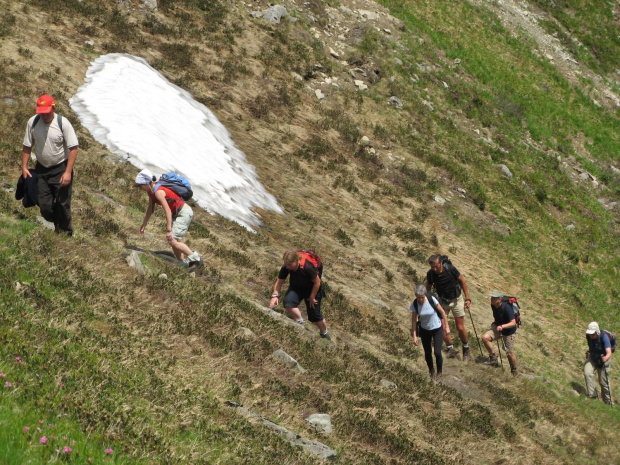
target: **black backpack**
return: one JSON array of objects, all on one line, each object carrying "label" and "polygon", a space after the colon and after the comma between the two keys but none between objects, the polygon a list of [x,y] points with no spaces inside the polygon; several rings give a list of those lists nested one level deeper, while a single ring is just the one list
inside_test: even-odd
[{"label": "black backpack", "polygon": [[[447,255],[441,255],[440,260],[446,273],[454,279],[454,283],[456,294],[455,298],[459,297],[462,292],[460,281],[458,279],[459,276],[456,273],[456,267],[452,263]],[[432,270],[430,270],[428,276],[432,276]],[[435,286],[434,281],[431,285]]]},{"label": "black backpack", "polygon": [[615,352],[616,346],[616,336],[613,335],[613,334],[606,330],[600,330],[601,334],[603,334],[603,333],[607,335],[610,341],[611,349],[612,353]]},{"label": "black backpack", "polygon": [[520,307],[519,305],[516,297],[509,296],[506,296],[502,297],[502,303],[508,303],[512,306],[515,316],[516,327],[519,328],[522,324],[520,312]]}]

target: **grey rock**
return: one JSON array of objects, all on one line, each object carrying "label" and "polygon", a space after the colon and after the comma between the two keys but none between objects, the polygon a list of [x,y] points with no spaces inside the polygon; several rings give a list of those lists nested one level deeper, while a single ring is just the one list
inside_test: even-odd
[{"label": "grey rock", "polygon": [[157,1],[155,0],[142,0],[142,3],[148,8],[154,11],[157,11],[157,6],[158,8]]},{"label": "grey rock", "polygon": [[367,136],[363,136],[360,140],[359,144],[364,147],[369,146],[370,144],[370,140]]},{"label": "grey rock", "polygon": [[392,105],[397,109],[401,109],[403,108],[403,104],[401,100],[398,98],[394,96],[391,96],[388,100],[388,104],[391,105]]},{"label": "grey rock", "polygon": [[466,190],[462,188],[458,187],[460,188],[457,188],[457,191],[462,194],[464,195],[466,194]]},{"label": "grey rock", "polygon": [[354,12],[350,9],[342,5],[339,7],[339,11],[347,15],[352,16],[354,15]]},{"label": "grey rock", "polygon": [[157,277],[160,279],[164,280],[168,279],[168,278],[167,274],[163,273],[162,273]]},{"label": "grey rock", "polygon": [[272,355],[275,359],[280,361],[289,368],[299,372],[303,374],[307,371],[293,358],[281,349],[277,349]]},{"label": "grey rock", "polygon": [[566,226],[565,229],[569,231],[573,230],[577,227],[573,224],[570,224]]},{"label": "grey rock", "polygon": [[378,307],[386,309],[390,309],[390,306],[382,301],[376,299],[370,298],[368,298],[368,301],[374,305],[378,306]]},{"label": "grey rock", "polygon": [[126,186],[127,185],[127,181],[125,179],[121,178],[120,177],[117,181],[118,184],[122,186]]},{"label": "grey rock", "polygon": [[368,86],[361,80],[355,80],[354,83],[358,88],[361,91],[368,89]]},{"label": "grey rock", "polygon": [[255,333],[248,328],[244,327],[240,327],[237,331],[237,334],[246,339],[255,339],[256,337]]},{"label": "grey rock", "polygon": [[315,92],[315,96],[316,94],[317,99],[321,100],[325,98],[325,96],[321,90],[320,89],[316,89]]},{"label": "grey rock", "polygon": [[331,56],[339,60],[340,56],[336,51],[331,48],[329,48],[329,52]]},{"label": "grey rock", "polygon": [[285,7],[281,5],[275,5],[263,11],[263,18],[272,24],[279,24],[282,18],[288,16],[288,13]]},{"label": "grey rock", "polygon": [[358,10],[359,15],[363,18],[369,20],[373,21],[378,19],[378,14],[374,12],[367,10]]},{"label": "grey rock", "polygon": [[37,221],[42,224],[45,228],[53,231],[54,229],[55,231],[55,227],[54,223],[50,222],[49,222],[42,217],[40,215],[38,218],[37,216]]},{"label": "grey rock", "polygon": [[9,97],[5,98],[4,97],[4,102],[9,106],[14,106],[18,104],[18,103],[16,100]]},{"label": "grey rock", "polygon": [[512,178],[513,176],[513,175],[509,169],[505,164],[496,164],[495,167],[500,168],[503,173],[509,178]]},{"label": "grey rock", "polygon": [[390,390],[395,391],[397,390],[397,385],[394,383],[390,381],[385,379],[381,379],[380,382],[381,385],[386,388]]},{"label": "grey rock", "polygon": [[308,423],[314,427],[317,432],[321,432],[327,434],[331,434],[333,430],[332,429],[331,419],[330,415],[326,414],[313,414],[305,419]]},{"label": "grey rock", "polygon": [[254,18],[261,18],[263,16],[263,12],[261,11],[254,11],[250,13],[250,16]]},{"label": "grey rock", "polygon": [[446,200],[440,196],[439,195],[435,195],[434,198],[435,202],[440,203],[438,204],[442,205],[446,203]]},{"label": "grey rock", "polygon": [[126,258],[127,263],[133,268],[141,275],[145,275],[145,269],[140,259],[140,256],[138,252],[134,250],[132,250],[128,255]]},{"label": "grey rock", "polygon": [[395,63],[400,66],[404,65],[402,60],[398,58],[394,58]]},{"label": "grey rock", "polygon": [[275,424],[263,416],[253,412],[246,408],[232,401],[225,402],[230,406],[235,408],[244,416],[260,420],[263,425],[273,430],[294,446],[302,447],[306,451],[315,455],[319,458],[325,460],[337,455],[336,451],[317,441],[314,441],[304,438],[280,425]]}]

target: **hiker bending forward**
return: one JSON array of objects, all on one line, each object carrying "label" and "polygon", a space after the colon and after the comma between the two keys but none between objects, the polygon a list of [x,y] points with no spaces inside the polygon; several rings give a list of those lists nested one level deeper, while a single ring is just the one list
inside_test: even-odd
[{"label": "hiker bending forward", "polygon": [[[451,264],[447,258],[438,254],[434,254],[429,257],[428,262],[430,269],[427,273],[426,287],[429,292],[434,287],[439,298],[441,304],[447,315],[452,311],[454,318],[457,331],[462,344],[462,355],[463,361],[469,361],[470,355],[467,331],[464,324],[465,316],[465,309],[469,310],[471,302],[467,285],[465,279],[455,266]],[[447,356],[450,358],[457,358],[457,352],[453,346],[451,334],[447,334],[445,339],[448,351]]]},{"label": "hiker bending forward", "polygon": [[599,325],[595,322],[591,322],[586,331],[586,335],[589,350],[586,354],[586,360],[584,366],[584,374],[588,398],[598,398],[598,395],[594,378],[595,371],[597,373],[603,400],[607,405],[612,405],[611,390],[609,380],[610,367],[612,354],[611,343],[608,335],[600,330]]},{"label": "hiker bending forward", "polygon": [[[415,299],[410,306],[412,327],[411,332],[413,339],[413,344],[418,347],[418,336],[421,337],[425,356],[425,360],[428,367],[430,376],[437,380],[441,379],[443,362],[442,351],[441,353],[444,337],[449,335],[450,331],[446,313],[435,297],[427,293],[425,285],[419,284],[415,289]],[[436,371],[433,363],[433,348],[435,357]],[[420,321],[419,334],[417,334],[418,330],[417,322]],[[433,300],[432,304],[429,299]]]},{"label": "hiker bending forward", "polygon": [[321,301],[324,293],[322,287],[321,278],[318,271],[310,261],[303,258],[301,254],[295,251],[286,251],[283,256],[283,264],[278,275],[270,301],[269,308],[276,306],[279,302],[280,292],[286,279],[290,274],[290,285],[284,297],[284,307],[288,316],[300,324],[304,323],[299,306],[302,300],[305,302],[309,321],[313,323],[319,328],[321,337],[331,340],[324,317],[321,312]]},{"label": "hiker bending forward", "polygon": [[498,366],[498,360],[494,350],[493,342],[502,338],[503,344],[511,369],[513,375],[517,375],[517,363],[514,348],[517,326],[514,310],[512,306],[509,302],[503,302],[504,293],[495,289],[491,294],[491,307],[494,318],[494,322],[491,326],[490,330],[483,334],[481,338],[490,356],[489,363],[494,366]]},{"label": "hiker bending forward", "polygon": [[146,212],[144,220],[140,229],[142,235],[154,210],[155,204],[161,205],[165,213],[166,219],[166,240],[170,245],[177,259],[183,261],[190,266],[201,265],[202,261],[200,254],[191,250],[185,243],[180,242],[186,234],[193,218],[193,212],[190,206],[177,194],[169,188],[162,186],[156,186],[156,179],[148,169],[144,169],[137,176],[135,182],[135,186],[147,192],[150,200]]}]

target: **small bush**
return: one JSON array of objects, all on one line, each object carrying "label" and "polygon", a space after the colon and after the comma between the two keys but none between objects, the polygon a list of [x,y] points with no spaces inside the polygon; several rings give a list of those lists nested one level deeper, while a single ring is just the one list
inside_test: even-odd
[{"label": "small bush", "polygon": [[354,242],[348,235],[345,231],[340,228],[339,228],[336,233],[336,237],[337,239],[342,245],[347,246],[351,246],[355,243]]}]

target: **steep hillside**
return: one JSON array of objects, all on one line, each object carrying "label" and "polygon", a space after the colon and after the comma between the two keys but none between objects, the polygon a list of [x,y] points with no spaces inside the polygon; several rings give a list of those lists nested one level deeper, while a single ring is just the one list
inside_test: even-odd
[{"label": "steep hillside", "polygon": [[[592,318],[617,334],[620,330],[617,310],[619,267],[620,132],[617,6],[565,2],[333,1],[281,2],[289,14],[276,25],[264,19],[267,1],[159,0],[156,12],[140,1],[0,0],[4,12],[0,21],[0,152],[3,162],[0,202],[0,340],[1,409],[0,462],[17,464],[62,461],[105,463],[318,463],[323,459],[277,434],[263,419],[334,449],[330,462],[363,464],[430,463],[620,463],[617,410],[583,396],[584,330]],[[132,186],[137,170],[98,144],[80,124],[68,104],[93,59],[108,52],[139,55],[215,113],[286,213],[261,212],[263,226],[255,233],[197,208],[188,241],[205,256],[205,272],[195,277],[152,254],[141,254],[145,276],[126,265],[130,247],[165,250],[163,216],[159,211],[143,237],[139,233],[147,198]],[[74,189],[74,238],[57,237],[39,222],[37,209],[23,209],[12,193],[19,171],[24,127],[38,96],[46,91],[58,98],[59,112],[74,121],[80,142]],[[411,344],[409,307],[415,284],[425,279],[427,257],[436,251],[448,254],[469,282],[473,318],[465,320],[475,361],[447,360],[442,384],[430,383],[420,349]],[[335,343],[320,340],[315,327],[302,327],[266,309],[284,250],[313,247],[324,258],[328,294],[323,307]],[[487,295],[495,287],[520,297],[525,322],[517,341],[520,376],[484,365],[476,340],[492,321]],[[304,421],[311,413],[329,413],[334,432],[321,433]],[[280,348],[297,360],[306,373],[286,367],[271,355]],[[614,395],[619,394],[614,366],[611,379]]]}]

